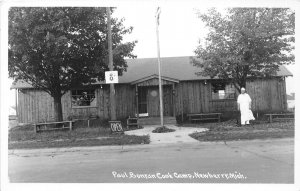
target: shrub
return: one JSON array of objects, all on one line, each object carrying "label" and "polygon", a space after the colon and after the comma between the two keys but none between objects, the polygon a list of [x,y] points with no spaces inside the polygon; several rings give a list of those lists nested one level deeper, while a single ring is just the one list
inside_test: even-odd
[{"label": "shrub", "polygon": [[161,133],[174,132],[175,130],[174,129],[170,129],[164,126],[159,126],[161,127],[158,127],[154,130],[151,132],[156,133]]}]

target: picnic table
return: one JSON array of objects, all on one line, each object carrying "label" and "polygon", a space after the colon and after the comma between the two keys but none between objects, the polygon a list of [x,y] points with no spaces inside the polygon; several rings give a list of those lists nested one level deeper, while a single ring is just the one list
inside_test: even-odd
[{"label": "picnic table", "polygon": [[219,121],[217,122],[220,122],[220,118],[222,113],[195,113],[193,114],[187,114],[187,116],[190,122],[195,121],[199,121],[210,120],[215,119]]},{"label": "picnic table", "polygon": [[294,119],[294,113],[274,113],[270,114],[264,114],[269,117],[269,123],[270,123],[274,122],[272,121],[276,119],[277,120],[290,120]]},{"label": "picnic table", "polygon": [[[60,122],[52,122],[40,123],[34,124],[34,130],[36,133],[40,131],[58,130],[67,129],[72,130],[72,121],[62,121]],[[51,126],[55,126],[56,127],[51,127]],[[58,125],[61,124],[60,126]],[[67,124],[69,125],[64,125]]]}]

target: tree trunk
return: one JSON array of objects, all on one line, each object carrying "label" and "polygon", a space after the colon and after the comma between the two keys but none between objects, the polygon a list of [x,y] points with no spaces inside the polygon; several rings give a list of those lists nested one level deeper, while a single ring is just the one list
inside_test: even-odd
[{"label": "tree trunk", "polygon": [[240,93],[241,93],[241,89],[243,86],[246,90],[246,79],[238,79],[235,81],[233,81],[233,83],[235,87],[238,91]]},{"label": "tree trunk", "polygon": [[241,92],[240,86],[238,82],[233,82],[234,85],[236,89],[236,91],[237,89],[240,94]]},{"label": "tree trunk", "polygon": [[55,96],[54,99],[54,117],[56,118],[54,118],[56,122],[63,121],[63,115],[62,110],[61,97],[63,96]]},{"label": "tree trunk", "polygon": [[241,89],[242,87],[246,89],[246,80],[243,79],[241,82]]}]

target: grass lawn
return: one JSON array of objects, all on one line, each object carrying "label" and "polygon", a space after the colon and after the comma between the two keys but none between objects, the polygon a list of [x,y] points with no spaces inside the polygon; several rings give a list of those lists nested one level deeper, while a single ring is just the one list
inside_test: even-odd
[{"label": "grass lawn", "polygon": [[[294,121],[268,123],[263,121],[257,121],[253,122],[253,124],[245,126],[237,126],[235,121],[228,121],[220,123],[213,123],[193,124],[194,127],[208,128],[208,131],[204,132],[197,132],[190,134],[191,137],[200,141],[228,141],[243,140],[260,139],[277,138],[294,137]],[[192,126],[187,124],[186,124],[183,126]]]},{"label": "grass lawn", "polygon": [[75,128],[71,131],[67,130],[51,131],[45,131],[37,133],[33,132],[33,126],[29,125],[25,126],[18,126],[11,129],[9,131],[8,149],[18,149],[41,148],[66,147],[90,146],[113,145],[118,145],[141,144],[149,144],[150,142],[149,136],[139,136],[119,134],[111,134],[109,128],[105,128],[103,127],[99,128],[95,127],[79,127]]}]

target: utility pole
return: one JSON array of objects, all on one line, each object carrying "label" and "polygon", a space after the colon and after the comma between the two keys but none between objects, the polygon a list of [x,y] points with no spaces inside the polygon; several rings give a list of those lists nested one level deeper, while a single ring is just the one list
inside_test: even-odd
[{"label": "utility pole", "polygon": [[[112,46],[112,42],[111,25],[111,19],[110,14],[111,16],[110,7],[107,7],[106,10],[107,14],[107,18],[108,34],[108,44],[109,62],[109,70],[112,71],[113,71],[113,61]],[[112,121],[116,120],[116,112],[115,95],[115,90],[114,83],[110,83],[110,116]]]},{"label": "utility pole", "polygon": [[157,8],[156,19],[156,27],[157,43],[157,47],[158,63],[158,69],[159,85],[159,92],[160,108],[160,115],[161,127],[165,126],[164,125],[163,116],[163,104],[162,93],[163,95],[161,80],[161,67],[160,52],[159,35],[159,21],[160,11],[161,13],[160,7]]}]

